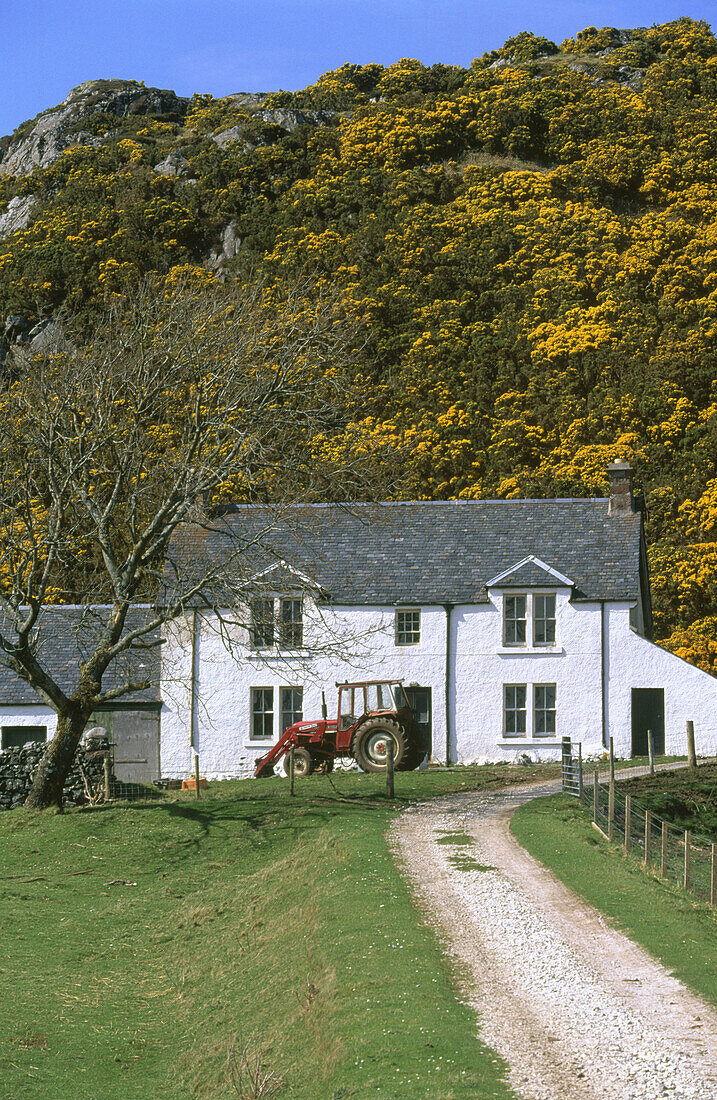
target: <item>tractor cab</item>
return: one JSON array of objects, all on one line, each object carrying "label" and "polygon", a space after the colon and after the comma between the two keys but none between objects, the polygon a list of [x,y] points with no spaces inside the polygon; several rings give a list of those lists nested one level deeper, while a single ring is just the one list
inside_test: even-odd
[{"label": "tractor cab", "polygon": [[399,719],[406,713],[413,715],[400,680],[386,680],[337,684],[338,690],[337,749],[350,747],[353,733],[358,726],[369,717],[394,713]]}]

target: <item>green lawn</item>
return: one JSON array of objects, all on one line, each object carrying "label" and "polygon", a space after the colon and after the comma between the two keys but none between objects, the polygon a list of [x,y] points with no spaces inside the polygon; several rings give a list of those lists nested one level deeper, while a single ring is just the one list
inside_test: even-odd
[{"label": "green lawn", "polygon": [[0,1095],[4,1100],[81,1098],[91,1100],[253,1096],[241,1073],[241,1050],[263,1051],[263,1066],[283,1076],[284,1088],[273,1095],[315,1100],[376,1096],[402,1098],[509,1097],[500,1060],[476,1040],[472,1011],[458,1002],[434,935],[423,926],[389,854],[383,834],[392,814],[411,799],[466,788],[518,782],[554,773],[555,768],[448,768],[396,775],[397,804],[386,803],[380,777],[352,774],[302,779],[292,800],[282,779],[212,784],[201,801],[184,794],[156,802],[69,812],[61,816],[16,811],[0,814],[1,924]]},{"label": "green lawn", "polygon": [[624,859],[618,846],[610,846],[592,829],[590,813],[571,796],[561,794],[535,800],[518,808],[512,818],[511,829],[517,840],[536,858],[551,869],[564,883],[611,919],[613,923],[650,951],[690,987],[717,1005],[717,911],[696,901],[678,889],[646,873],[636,859]]}]

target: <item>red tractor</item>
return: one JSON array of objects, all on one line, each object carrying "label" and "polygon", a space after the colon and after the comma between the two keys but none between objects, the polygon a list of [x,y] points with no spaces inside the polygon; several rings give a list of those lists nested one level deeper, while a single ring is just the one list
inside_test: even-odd
[{"label": "red tractor", "polygon": [[414,769],[422,760],[424,753],[420,746],[420,734],[400,680],[383,680],[339,684],[337,720],[328,720],[325,705],[323,719],[316,721],[299,721],[288,727],[279,740],[256,764],[254,777],[265,777],[273,774],[273,765],[285,756],[284,769],[288,774],[289,766],[288,753],[293,746],[295,775],[307,775],[319,768],[327,772],[332,771],[336,757],[353,757],[363,771],[380,771],[386,768],[389,738],[394,742],[394,765],[398,771]]}]

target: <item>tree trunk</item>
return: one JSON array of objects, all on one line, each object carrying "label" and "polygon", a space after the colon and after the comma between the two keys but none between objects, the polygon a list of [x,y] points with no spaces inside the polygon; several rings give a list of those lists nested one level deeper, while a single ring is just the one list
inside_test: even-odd
[{"label": "tree trunk", "polygon": [[64,785],[87,722],[90,716],[85,707],[75,705],[70,713],[59,716],[55,735],[49,743],[36,772],[29,794],[24,805],[29,808],[44,808],[55,807],[62,810],[62,797]]}]

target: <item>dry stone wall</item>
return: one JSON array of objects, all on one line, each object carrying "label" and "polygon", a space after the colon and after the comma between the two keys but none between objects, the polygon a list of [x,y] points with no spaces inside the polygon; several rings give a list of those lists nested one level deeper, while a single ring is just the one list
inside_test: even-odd
[{"label": "dry stone wall", "polygon": [[[29,792],[37,767],[46,747],[45,742],[29,742],[23,746],[6,749],[0,753],[0,811],[16,808],[23,804]],[[104,759],[111,754],[108,740],[96,738],[78,748],[63,793],[63,804],[69,807],[88,804],[89,800],[82,771],[89,787],[93,791],[104,785]]]}]

